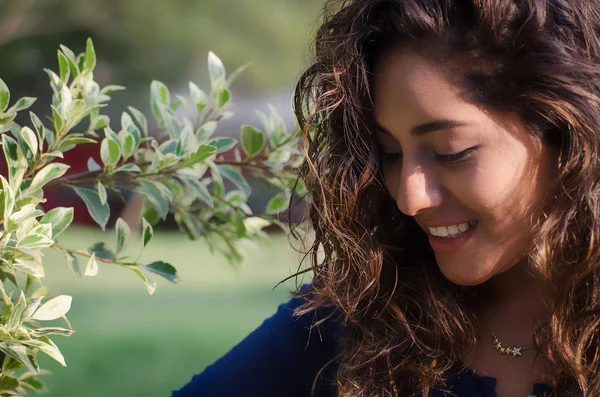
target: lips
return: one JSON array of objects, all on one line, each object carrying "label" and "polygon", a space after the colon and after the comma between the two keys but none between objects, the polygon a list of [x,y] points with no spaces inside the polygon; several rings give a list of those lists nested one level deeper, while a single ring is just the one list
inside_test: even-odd
[{"label": "lips", "polygon": [[[429,244],[436,253],[448,253],[457,251],[463,248],[471,239],[477,228],[478,223],[475,221],[469,221],[467,229],[461,232],[458,227],[466,222],[463,222],[456,225],[431,227],[426,228],[430,231],[429,236]],[[443,235],[446,229],[454,231],[454,227],[451,226],[455,226],[458,232],[453,234]],[[462,227],[464,230],[464,224]]]}]

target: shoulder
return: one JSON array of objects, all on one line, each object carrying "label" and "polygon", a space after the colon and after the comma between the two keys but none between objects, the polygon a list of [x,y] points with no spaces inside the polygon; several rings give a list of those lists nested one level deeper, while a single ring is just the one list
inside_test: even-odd
[{"label": "shoulder", "polygon": [[[193,377],[191,382],[179,391],[174,393],[173,397],[220,396],[253,396],[282,395],[303,397],[309,395],[314,381],[318,377],[318,389],[324,391],[331,390],[340,333],[340,328],[332,317],[318,326],[313,326],[314,322],[327,317],[332,309],[320,309],[298,316],[294,316],[294,310],[306,302],[306,298],[294,293],[290,300],[279,305],[276,312],[226,354],[199,374]],[[303,285],[298,292],[307,292],[311,285]],[[317,395],[326,395],[329,393],[320,393]]]}]

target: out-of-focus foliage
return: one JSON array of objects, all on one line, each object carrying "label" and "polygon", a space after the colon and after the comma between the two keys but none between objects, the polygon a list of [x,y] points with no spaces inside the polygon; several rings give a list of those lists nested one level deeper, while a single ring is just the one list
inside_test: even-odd
[{"label": "out-of-focus foliage", "polygon": [[18,89],[31,94],[36,86],[44,82],[33,77],[41,67],[51,67],[56,59],[54,50],[61,43],[77,51],[83,51],[81,44],[84,38],[91,36],[100,55],[96,78],[101,84],[108,81],[134,89],[153,78],[158,78],[170,84],[185,83],[188,79],[208,81],[203,69],[205,54],[211,50],[218,52],[225,64],[244,64],[251,61],[254,65],[238,80],[238,87],[258,92],[278,89],[291,90],[296,76],[306,64],[307,46],[323,0],[66,0],[0,0],[0,60],[0,75]]}]

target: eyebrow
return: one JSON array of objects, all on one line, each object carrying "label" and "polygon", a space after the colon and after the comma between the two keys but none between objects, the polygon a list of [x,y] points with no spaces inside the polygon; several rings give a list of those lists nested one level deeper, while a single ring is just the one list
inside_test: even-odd
[{"label": "eyebrow", "polygon": [[[414,127],[411,131],[411,136],[421,136],[431,132],[458,127],[470,125],[470,123],[463,122],[455,120],[438,120],[431,122],[427,123]],[[389,131],[377,123],[375,123],[376,129],[380,132],[387,135],[392,135]]]}]

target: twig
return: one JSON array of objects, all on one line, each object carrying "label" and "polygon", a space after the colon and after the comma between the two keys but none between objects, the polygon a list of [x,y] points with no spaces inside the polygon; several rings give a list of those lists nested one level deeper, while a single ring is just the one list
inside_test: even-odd
[{"label": "twig", "polygon": [[[88,258],[92,256],[93,255],[88,253],[88,252],[76,250],[64,247],[54,242],[53,247],[64,252],[67,252],[78,255],[88,257]],[[118,264],[120,263],[114,261],[114,260],[107,259],[96,256],[95,259],[98,261],[106,263],[114,264]]]}]

